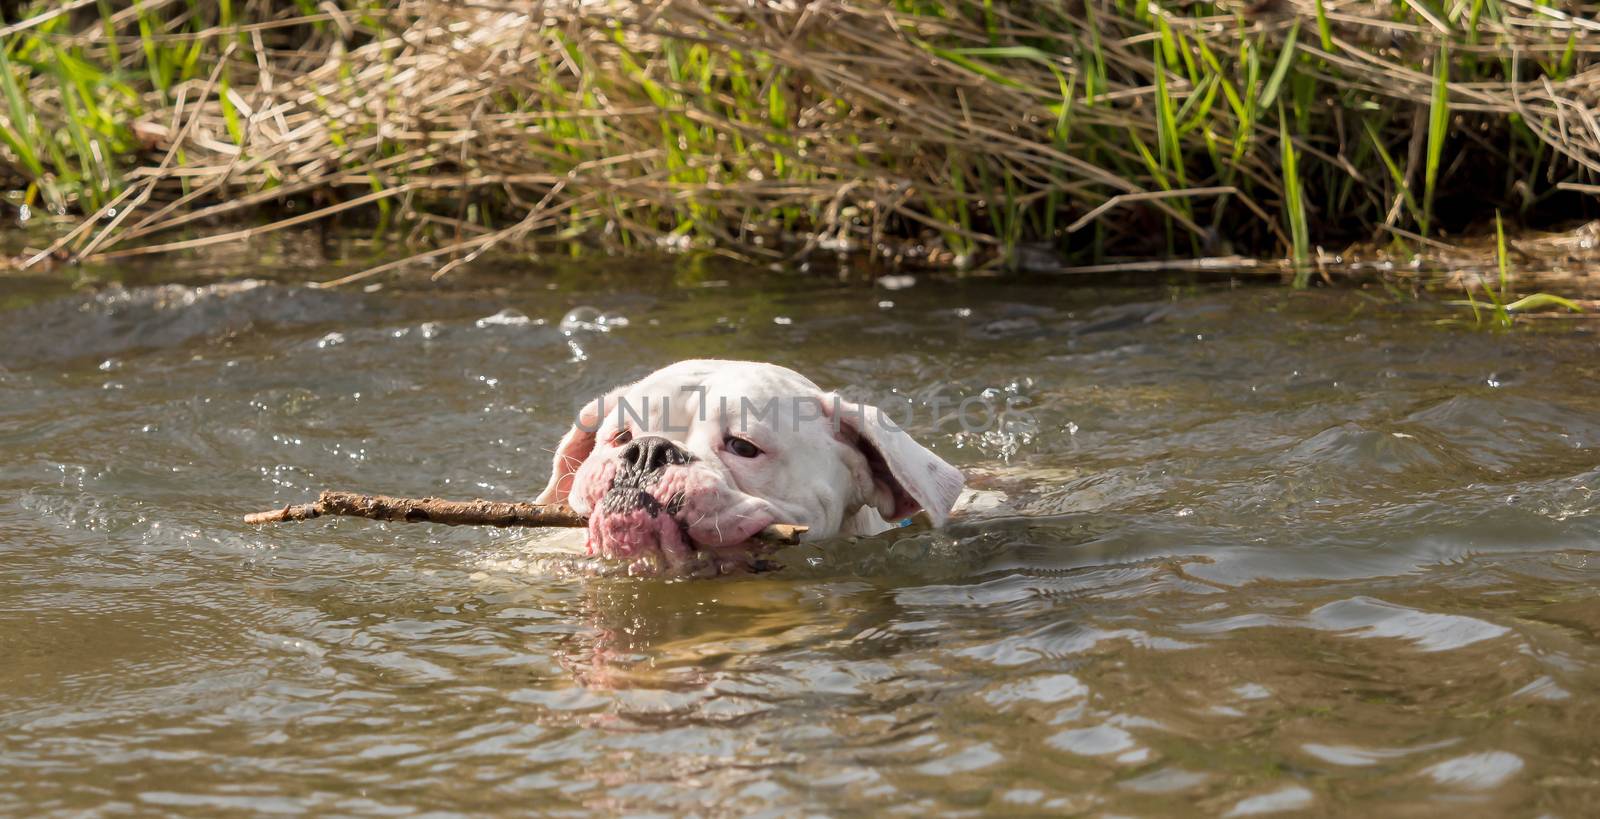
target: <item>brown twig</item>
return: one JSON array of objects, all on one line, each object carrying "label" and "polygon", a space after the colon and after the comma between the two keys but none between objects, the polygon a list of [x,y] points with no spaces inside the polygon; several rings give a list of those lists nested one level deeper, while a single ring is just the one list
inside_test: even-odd
[{"label": "brown twig", "polygon": [[[556,527],[579,528],[587,526],[587,519],[565,505],[545,505],[481,500],[455,501],[433,498],[403,498],[338,491],[323,491],[315,502],[245,515],[244,522],[253,525],[304,520],[325,516],[347,516],[409,523],[428,522],[449,525],[473,525],[507,527]],[[809,528],[805,526],[773,523],[754,536],[756,540],[775,545],[793,545]]]}]

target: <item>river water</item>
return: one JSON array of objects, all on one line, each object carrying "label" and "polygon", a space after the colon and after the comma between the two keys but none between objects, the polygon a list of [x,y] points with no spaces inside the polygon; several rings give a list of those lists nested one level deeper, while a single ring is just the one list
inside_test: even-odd
[{"label": "river water", "polygon": [[[741,814],[1597,815],[1600,798],[1600,328],[1584,321],[1495,333],[1439,322],[1460,312],[1356,293],[1220,285],[1110,289],[1037,282],[923,279],[898,289],[736,269],[635,271],[617,263],[597,271],[532,268],[426,286],[320,291],[277,282],[83,288],[0,283],[0,496],[0,812],[8,815],[311,813],[320,815]],[[686,356],[773,360],[862,400],[1015,399],[1018,423],[981,431],[921,411],[911,431],[1005,503],[946,528],[786,549],[780,571],[706,581],[590,576],[538,564],[527,534],[333,519],[252,530],[240,514],[310,498],[323,488],[526,500],[544,484],[550,450],[584,397]]]}]

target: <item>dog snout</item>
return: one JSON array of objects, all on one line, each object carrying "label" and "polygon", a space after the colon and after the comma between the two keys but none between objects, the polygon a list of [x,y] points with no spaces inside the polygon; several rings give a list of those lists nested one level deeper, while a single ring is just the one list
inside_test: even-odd
[{"label": "dog snout", "polygon": [[651,473],[659,471],[669,465],[681,465],[689,462],[690,458],[687,452],[673,442],[658,436],[648,436],[635,439],[624,448],[620,455],[622,462],[631,470],[643,473]]}]

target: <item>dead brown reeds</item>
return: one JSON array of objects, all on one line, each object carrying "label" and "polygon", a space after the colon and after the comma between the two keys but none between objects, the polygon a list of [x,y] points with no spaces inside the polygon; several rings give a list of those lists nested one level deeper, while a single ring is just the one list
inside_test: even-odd
[{"label": "dead brown reeds", "polygon": [[[1273,2],[874,0],[648,2],[513,0],[194,4],[148,0],[140,4],[34,3],[4,33],[0,155],[28,201],[91,216],[28,262],[60,257],[103,260],[192,249],[315,221],[356,216],[402,232],[417,258],[440,257],[442,275],[493,247],[578,238],[630,247],[704,246],[773,262],[818,249],[932,256],[938,261],[1100,265],[1118,258],[1285,255],[1304,276],[1320,242],[1413,236],[1435,242],[1444,228],[1505,215],[1582,216],[1600,165],[1600,4],[1570,0],[1277,0]],[[398,267],[404,260],[338,280],[345,283]]]}]

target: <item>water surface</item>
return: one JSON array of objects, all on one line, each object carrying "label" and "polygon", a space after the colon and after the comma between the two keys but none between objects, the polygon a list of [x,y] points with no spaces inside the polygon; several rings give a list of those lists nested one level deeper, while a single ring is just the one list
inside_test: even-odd
[{"label": "water surface", "polygon": [[[35,816],[128,812],[372,815],[508,813],[1133,814],[1595,815],[1600,804],[1600,358],[1592,325],[1500,335],[1435,324],[1439,314],[1354,293],[1215,286],[1126,290],[927,277],[902,290],[748,271],[627,271],[594,274],[535,269],[427,287],[317,291],[277,283],[39,291],[10,299],[0,330],[0,813]],[[1007,505],[944,530],[793,548],[779,572],[689,583],[518,570],[534,547],[518,533],[324,520],[256,531],[239,514],[309,498],[324,487],[525,500],[545,483],[549,450],[586,396],[681,357],[753,357],[791,366],[860,400],[917,402],[915,434]],[[1027,408],[1006,430],[970,431],[926,408],[972,395]],[[590,321],[560,326],[576,306]]]}]

